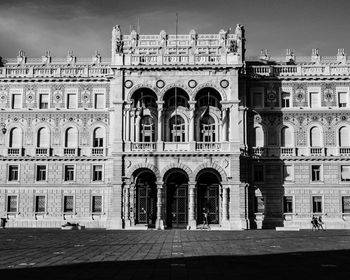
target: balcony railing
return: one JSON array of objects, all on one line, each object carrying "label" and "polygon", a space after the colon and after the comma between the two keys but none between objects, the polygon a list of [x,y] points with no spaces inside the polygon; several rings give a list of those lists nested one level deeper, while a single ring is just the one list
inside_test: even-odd
[{"label": "balcony railing", "polygon": [[251,153],[253,154],[251,155],[260,156],[267,156],[267,154],[268,148],[264,147],[253,147]]},{"label": "balcony railing", "polygon": [[104,156],[105,154],[105,149],[103,148],[92,148],[91,152],[92,156]]},{"label": "balcony railing", "polygon": [[350,156],[350,147],[340,147],[339,150],[339,155],[342,156]]},{"label": "balcony railing", "polygon": [[8,156],[22,156],[22,148],[9,148],[8,151]]},{"label": "balcony railing", "polygon": [[315,147],[311,147],[310,150],[310,156],[324,156],[325,154],[325,149],[323,148]]},{"label": "balcony railing", "polygon": [[48,148],[36,148],[36,156],[49,156],[49,153],[50,149]]},{"label": "balcony railing", "polygon": [[196,145],[196,150],[199,151],[220,151],[221,149],[221,143],[209,142],[197,142]]},{"label": "balcony railing", "polygon": [[134,151],[152,151],[156,150],[156,143],[152,142],[135,142],[131,144],[131,150]]},{"label": "balcony railing", "polygon": [[286,147],[282,147],[280,150],[280,155],[283,156],[295,156],[295,148]]},{"label": "balcony railing", "polygon": [[64,148],[64,156],[77,156],[78,154],[78,149],[76,148]]}]

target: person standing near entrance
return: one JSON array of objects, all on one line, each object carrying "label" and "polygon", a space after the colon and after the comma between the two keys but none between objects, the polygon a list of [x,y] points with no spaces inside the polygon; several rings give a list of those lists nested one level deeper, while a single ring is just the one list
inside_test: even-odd
[{"label": "person standing near entrance", "polygon": [[209,222],[209,209],[207,208],[203,208],[203,222],[202,229],[204,229],[205,224],[209,230],[210,229]]}]

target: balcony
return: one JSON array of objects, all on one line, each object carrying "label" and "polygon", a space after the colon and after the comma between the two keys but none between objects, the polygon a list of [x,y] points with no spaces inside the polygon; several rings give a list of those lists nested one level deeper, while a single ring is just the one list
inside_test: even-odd
[{"label": "balcony", "polygon": [[103,148],[102,148],[98,147],[100,148],[92,148],[91,153],[92,156],[103,156],[107,153],[105,153],[105,149]]},{"label": "balcony", "polygon": [[295,156],[296,154],[296,149],[291,147],[282,147],[280,150],[280,156],[285,157],[291,156]]},{"label": "balcony", "polygon": [[133,142],[135,143],[131,143],[131,151],[155,151],[156,149],[156,143],[154,142]]},{"label": "balcony", "polygon": [[22,148],[9,148],[8,151],[8,156],[12,156],[10,157],[14,156],[12,157],[22,156],[23,152],[22,153]]},{"label": "balcony", "polygon": [[350,156],[350,147],[339,147],[339,156]]},{"label": "balcony", "polygon": [[309,155],[312,156],[325,156],[325,148],[321,148],[317,147],[318,148],[314,147],[311,147],[309,151]]},{"label": "balcony", "polygon": [[78,148],[64,148],[64,156],[78,156]]},{"label": "balcony", "polygon": [[266,147],[253,147],[251,150],[251,154],[255,156],[266,156],[268,155],[267,151],[268,153],[268,148]]},{"label": "balcony", "polygon": [[220,151],[221,149],[221,143],[209,142],[197,142],[196,145],[196,151]]},{"label": "balcony", "polygon": [[177,152],[186,151],[190,151],[190,143],[188,142],[164,142],[164,151],[179,151]]},{"label": "balcony", "polygon": [[50,154],[50,149],[48,148],[36,148],[35,154],[37,155],[35,156],[49,156]]}]

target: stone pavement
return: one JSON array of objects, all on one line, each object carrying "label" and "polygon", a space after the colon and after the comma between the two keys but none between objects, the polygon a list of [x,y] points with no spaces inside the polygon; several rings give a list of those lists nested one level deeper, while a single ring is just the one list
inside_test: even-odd
[{"label": "stone pavement", "polygon": [[346,230],[323,231],[277,232],[272,230],[248,231],[188,231],[184,230],[148,231],[106,231],[100,230],[64,231],[53,229],[0,229],[0,279],[119,279],[258,279],[295,279],[296,277],[322,279],[348,279],[350,275],[350,231]]}]

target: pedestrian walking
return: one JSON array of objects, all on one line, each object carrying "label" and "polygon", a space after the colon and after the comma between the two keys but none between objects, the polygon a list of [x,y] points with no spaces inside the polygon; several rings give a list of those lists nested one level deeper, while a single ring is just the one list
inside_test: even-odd
[{"label": "pedestrian walking", "polygon": [[312,228],[312,230],[317,230],[319,229],[318,220],[314,214],[311,220]]},{"label": "pedestrian walking", "polygon": [[325,229],[324,225],[323,227],[324,223],[322,219],[322,216],[319,216],[318,219],[317,223],[318,222],[319,229],[325,230]]},{"label": "pedestrian walking", "polygon": [[209,230],[210,229],[209,222],[209,209],[207,208],[203,208],[203,222],[202,229],[204,229],[205,224]]}]

